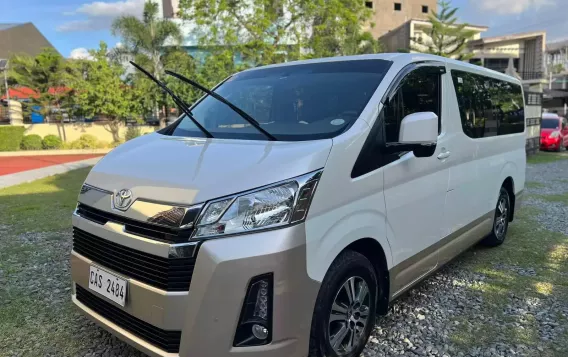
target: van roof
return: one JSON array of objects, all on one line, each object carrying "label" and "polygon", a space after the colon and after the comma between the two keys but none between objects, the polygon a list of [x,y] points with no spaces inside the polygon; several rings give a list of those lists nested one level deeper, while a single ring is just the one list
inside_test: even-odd
[{"label": "van roof", "polygon": [[314,63],[335,62],[343,61],[362,60],[377,59],[400,62],[407,64],[428,60],[433,61],[439,61],[468,69],[478,73],[483,73],[488,76],[514,82],[521,83],[518,79],[502,73],[486,68],[465,62],[434,55],[418,53],[383,53],[379,54],[373,54],[346,56],[331,57],[305,60],[294,61],[252,68],[244,71],[251,71],[268,68],[272,68],[289,66]]}]

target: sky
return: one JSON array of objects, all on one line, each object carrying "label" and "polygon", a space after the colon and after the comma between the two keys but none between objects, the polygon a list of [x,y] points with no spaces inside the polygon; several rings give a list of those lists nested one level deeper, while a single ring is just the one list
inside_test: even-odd
[{"label": "sky", "polygon": [[[73,0],[21,0],[10,1],[10,5],[0,10],[0,23],[19,23],[32,22],[64,57],[77,57],[86,56],[88,49],[98,48],[99,43],[102,39],[111,47],[116,45],[119,40],[111,35],[110,28],[113,19],[119,16],[129,14],[141,16],[144,0],[104,0],[99,1]],[[471,24],[489,26],[489,30],[482,37],[524,32],[547,30],[547,42],[568,38],[568,21],[566,21],[566,0],[452,0],[452,6],[460,8],[457,13],[460,20]]]}]

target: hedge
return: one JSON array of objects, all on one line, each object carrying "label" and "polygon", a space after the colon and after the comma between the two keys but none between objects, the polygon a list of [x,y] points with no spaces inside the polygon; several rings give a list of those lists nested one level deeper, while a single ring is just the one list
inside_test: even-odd
[{"label": "hedge", "polygon": [[70,148],[73,149],[93,149],[97,148],[97,138],[94,136],[89,134],[85,134],[80,136],[80,138],[70,143]]},{"label": "hedge", "polygon": [[42,148],[42,137],[36,134],[30,134],[32,135],[28,135],[24,136],[21,145],[21,149],[24,150],[41,150]]},{"label": "hedge", "polygon": [[42,145],[44,149],[50,150],[55,149],[60,149],[63,147],[63,143],[61,139],[58,136],[54,135],[46,135],[43,139]]},{"label": "hedge", "polygon": [[25,128],[22,126],[0,126],[0,151],[16,151],[20,150],[20,146],[23,139]]}]

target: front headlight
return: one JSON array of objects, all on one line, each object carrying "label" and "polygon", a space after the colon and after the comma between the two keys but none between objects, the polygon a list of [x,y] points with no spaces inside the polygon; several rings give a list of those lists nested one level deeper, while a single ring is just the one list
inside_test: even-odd
[{"label": "front headlight", "polygon": [[320,170],[284,182],[234,196],[213,201],[207,204],[197,223],[193,238],[199,238],[239,233],[274,228],[304,221],[322,171]]},{"label": "front headlight", "polygon": [[553,132],[548,136],[551,138],[558,138],[560,136],[560,132],[559,131],[555,131]]}]

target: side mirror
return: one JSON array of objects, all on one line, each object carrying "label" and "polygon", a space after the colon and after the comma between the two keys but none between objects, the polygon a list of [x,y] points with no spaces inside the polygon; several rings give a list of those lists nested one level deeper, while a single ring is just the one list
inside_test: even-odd
[{"label": "side mirror", "polygon": [[438,130],[438,116],[432,112],[418,112],[404,117],[400,124],[399,139],[397,143],[387,143],[385,148],[386,152],[393,153],[398,153],[408,151],[412,151],[416,157],[429,157],[433,155],[437,144]]},{"label": "side mirror", "polygon": [[399,144],[422,145],[435,145],[437,141],[438,131],[438,116],[432,112],[418,112],[404,117],[401,123],[399,134]]}]

